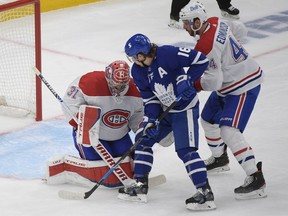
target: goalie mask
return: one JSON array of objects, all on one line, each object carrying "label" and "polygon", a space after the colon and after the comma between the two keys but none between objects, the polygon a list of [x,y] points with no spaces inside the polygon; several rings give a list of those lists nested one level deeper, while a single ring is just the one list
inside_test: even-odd
[{"label": "goalie mask", "polygon": [[[184,22],[189,20],[192,30],[196,32],[197,31],[202,27],[202,24],[206,22],[207,18],[207,16],[205,8],[203,4],[199,2],[190,2],[183,8],[181,10],[179,14],[180,19]],[[196,29],[194,27],[194,19],[196,19],[197,17],[200,21],[201,25]]]},{"label": "goalie mask", "polygon": [[111,94],[116,97],[120,96],[124,96],[127,92],[129,88],[130,74],[129,76],[130,69],[129,65],[124,61],[120,60],[117,60],[108,65],[105,70],[105,77],[107,81]]}]

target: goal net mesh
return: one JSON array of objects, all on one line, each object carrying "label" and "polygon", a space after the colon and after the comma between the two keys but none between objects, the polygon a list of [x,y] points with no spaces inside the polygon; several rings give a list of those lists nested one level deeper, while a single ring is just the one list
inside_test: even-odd
[{"label": "goal net mesh", "polygon": [[1,4],[0,7],[0,115],[16,116],[16,117],[29,115],[35,117],[36,115],[36,79],[34,71],[33,73],[33,68],[36,64],[35,43],[35,8],[33,3],[20,6],[9,9],[5,8],[1,10]]}]

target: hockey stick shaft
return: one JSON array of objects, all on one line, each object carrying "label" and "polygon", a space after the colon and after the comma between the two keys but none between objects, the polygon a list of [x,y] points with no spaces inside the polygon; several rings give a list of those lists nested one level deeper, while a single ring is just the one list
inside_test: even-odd
[{"label": "hockey stick shaft", "polygon": [[[86,199],[91,196],[91,195],[105,180],[125,158],[138,146],[145,137],[143,134],[130,148],[126,153],[122,155],[119,159],[110,169],[101,179],[90,191],[86,192],[85,191],[84,199]],[[180,98],[176,98],[176,99],[156,120],[160,122],[163,119],[176,104],[181,98],[179,97]]]},{"label": "hockey stick shaft", "polygon": [[44,77],[39,70],[35,67],[33,68],[35,73],[47,87],[50,91],[61,104],[68,112],[71,118],[76,122],[78,122],[77,118],[72,114],[72,112],[69,107],[65,104],[63,100],[57,93],[49,83]]}]

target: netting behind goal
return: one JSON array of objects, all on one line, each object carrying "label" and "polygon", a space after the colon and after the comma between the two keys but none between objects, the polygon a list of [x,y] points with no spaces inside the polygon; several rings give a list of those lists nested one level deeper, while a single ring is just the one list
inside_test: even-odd
[{"label": "netting behind goal", "polygon": [[0,5],[0,115],[19,116],[32,116],[36,118],[36,120],[42,120],[41,86],[41,82],[35,75],[33,68],[35,66],[41,71],[41,57],[40,22],[40,5],[39,0],[20,0]]}]

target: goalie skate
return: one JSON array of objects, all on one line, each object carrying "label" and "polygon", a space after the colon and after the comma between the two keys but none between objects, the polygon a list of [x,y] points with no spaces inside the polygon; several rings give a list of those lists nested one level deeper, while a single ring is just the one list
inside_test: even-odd
[{"label": "goalie skate", "polygon": [[240,200],[247,199],[263,198],[267,197],[267,195],[264,190],[266,186],[265,180],[262,171],[262,164],[260,161],[257,165],[258,171],[251,175],[246,177],[245,181],[243,185],[239,187],[234,190],[235,196],[235,198]]}]

